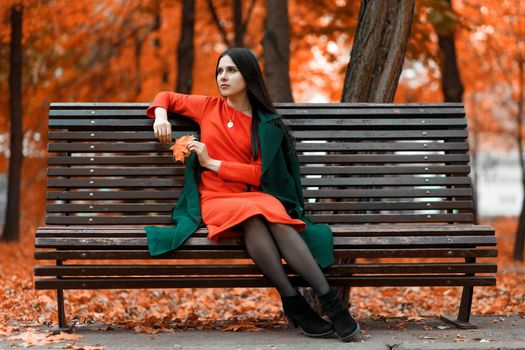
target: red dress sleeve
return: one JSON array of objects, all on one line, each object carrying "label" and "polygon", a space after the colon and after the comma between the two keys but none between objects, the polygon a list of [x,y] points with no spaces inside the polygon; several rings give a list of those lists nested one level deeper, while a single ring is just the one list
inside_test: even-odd
[{"label": "red dress sleeve", "polygon": [[249,164],[231,161],[222,161],[218,171],[218,176],[224,180],[241,182],[249,184],[256,186],[260,186],[261,174],[261,170],[262,166],[261,157],[259,156],[258,160]]},{"label": "red dress sleeve", "polygon": [[172,112],[188,117],[196,122],[200,125],[206,106],[210,99],[210,96],[194,95],[182,94],[169,91],[163,91],[158,93],[153,101],[148,108],[146,113],[150,118],[155,118],[154,111],[156,107],[162,107]]}]

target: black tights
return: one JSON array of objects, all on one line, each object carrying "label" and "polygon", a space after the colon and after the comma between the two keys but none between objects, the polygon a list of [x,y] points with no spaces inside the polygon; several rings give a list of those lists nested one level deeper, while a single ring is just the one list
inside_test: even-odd
[{"label": "black tights", "polygon": [[292,285],[285,271],[281,262],[281,252],[288,265],[306,281],[314,290],[319,295],[326,294],[329,290],[329,285],[319,266],[308,247],[297,231],[292,227],[288,225],[268,222],[262,215],[257,215],[246,220],[239,225],[243,233],[245,243],[249,255],[263,273],[274,285],[282,296],[291,296],[296,295],[296,291]]}]

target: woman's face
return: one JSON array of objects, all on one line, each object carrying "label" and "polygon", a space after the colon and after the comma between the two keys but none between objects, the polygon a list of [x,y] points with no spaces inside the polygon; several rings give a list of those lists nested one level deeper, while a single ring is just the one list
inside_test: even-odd
[{"label": "woman's face", "polygon": [[246,93],[246,83],[243,77],[230,57],[226,55],[221,58],[218,65],[217,70],[217,84],[221,93],[225,97],[229,97],[244,93]]}]

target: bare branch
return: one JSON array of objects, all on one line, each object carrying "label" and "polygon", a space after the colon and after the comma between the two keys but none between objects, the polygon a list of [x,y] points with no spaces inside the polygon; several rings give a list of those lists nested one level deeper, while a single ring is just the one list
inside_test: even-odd
[{"label": "bare branch", "polygon": [[256,0],[251,0],[247,15],[242,25],[242,32],[245,33],[246,33],[247,27],[247,25],[250,19],[253,12],[253,10],[255,6]]},{"label": "bare branch", "polygon": [[224,27],[221,25],[220,20],[218,17],[216,10],[213,4],[212,0],[206,0],[207,2],[208,7],[211,13],[213,19],[223,39],[223,40],[227,47],[231,47],[230,41],[228,39],[227,34]]}]

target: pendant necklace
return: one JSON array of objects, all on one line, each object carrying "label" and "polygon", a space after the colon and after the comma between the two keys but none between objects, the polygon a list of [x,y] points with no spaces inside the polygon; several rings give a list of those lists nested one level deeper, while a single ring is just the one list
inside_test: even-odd
[{"label": "pendant necklace", "polygon": [[233,118],[230,118],[230,115],[227,107],[227,114],[229,121],[227,124],[228,129],[229,128],[232,128],[233,126],[234,125],[232,120],[234,119],[235,115],[233,115]]}]

